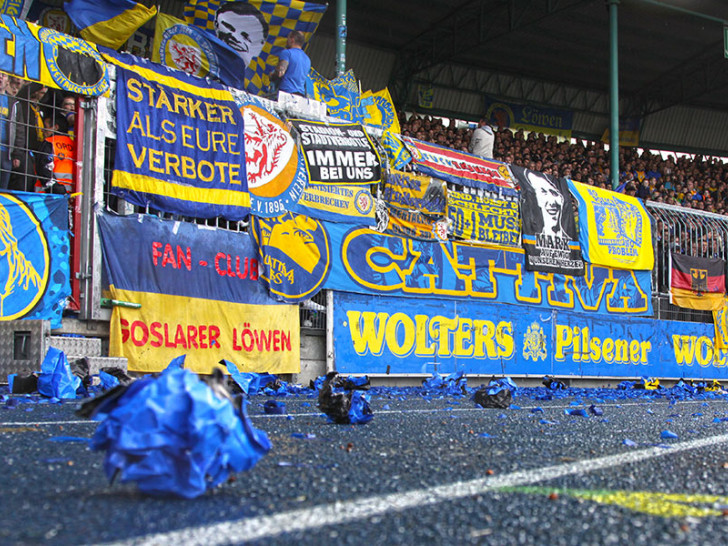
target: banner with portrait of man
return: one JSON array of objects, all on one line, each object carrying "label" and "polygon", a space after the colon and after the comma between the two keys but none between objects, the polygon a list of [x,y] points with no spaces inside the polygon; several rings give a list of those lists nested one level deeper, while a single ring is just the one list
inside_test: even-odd
[{"label": "banner with portrait of man", "polygon": [[584,265],[578,240],[573,206],[566,179],[554,177],[518,166],[512,165],[511,170],[521,189],[520,199],[522,223],[522,242],[526,255],[526,270],[548,272],[580,276],[584,274]]},{"label": "banner with portrait of man", "polygon": [[254,94],[260,94],[270,86],[269,75],[277,65],[279,53],[285,49],[288,35],[295,30],[303,33],[306,45],[314,33],[328,5],[297,0],[188,0],[184,8],[184,15],[187,23],[213,32],[240,56],[245,66],[245,90]]}]

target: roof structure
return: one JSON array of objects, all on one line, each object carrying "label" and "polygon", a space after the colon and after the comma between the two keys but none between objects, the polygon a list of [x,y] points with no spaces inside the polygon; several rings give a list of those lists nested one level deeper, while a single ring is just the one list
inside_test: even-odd
[{"label": "roof structure", "polygon": [[[425,2],[414,0],[350,0],[347,4],[348,40],[392,52],[397,56],[389,85],[395,101],[402,101],[411,82],[432,81],[445,88],[475,91],[483,87],[483,80],[462,77],[464,68],[511,76],[536,82],[557,84],[577,90],[570,98],[561,97],[554,106],[567,107],[584,103],[578,92],[608,94],[610,82],[610,33],[608,0],[429,0]],[[722,21],[728,21],[728,3],[724,0],[617,0],[618,32],[619,83],[622,114],[643,116],[678,105],[728,111],[728,60],[724,55],[724,33]],[[336,4],[332,2],[319,28],[320,33],[336,36]],[[528,88],[509,92],[514,100],[528,99]],[[584,106],[604,111],[608,104],[604,100]],[[548,102],[541,92],[542,102]]]}]

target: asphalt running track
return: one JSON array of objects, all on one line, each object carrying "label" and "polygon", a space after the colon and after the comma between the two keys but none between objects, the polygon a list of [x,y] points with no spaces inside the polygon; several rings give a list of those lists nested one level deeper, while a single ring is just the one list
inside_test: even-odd
[{"label": "asphalt running track", "polygon": [[[373,421],[363,426],[332,425],[317,411],[315,398],[283,397],[289,416],[263,416],[264,396],[254,396],[248,410],[256,427],[266,431],[274,447],[255,468],[195,500],[148,498],[137,493],[133,484],[108,484],[101,468],[103,453],[91,452],[83,441],[57,442],[58,437],[89,438],[97,424],[74,417],[75,404],[24,404],[0,411],[0,544],[198,544],[206,546],[237,543],[294,544],[723,544],[728,527],[728,402],[724,396],[671,402],[667,399],[594,400],[585,395],[547,402],[519,396],[514,402],[520,409],[497,410],[477,408],[466,397],[425,398],[382,391],[372,397]],[[586,417],[566,415],[565,410],[586,408],[595,403],[605,414]],[[662,439],[664,429],[676,433],[677,439]]]}]

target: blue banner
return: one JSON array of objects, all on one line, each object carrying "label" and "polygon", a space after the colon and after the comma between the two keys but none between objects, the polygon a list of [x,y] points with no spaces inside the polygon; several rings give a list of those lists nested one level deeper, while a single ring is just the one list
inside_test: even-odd
[{"label": "blue banner", "polygon": [[192,223],[163,220],[151,215],[133,215],[121,217],[103,214],[97,216],[104,252],[104,257],[110,284],[120,289],[251,304],[274,304],[259,278],[257,253],[249,234],[213,229]]},{"label": "blue banner", "polygon": [[327,277],[323,287],[341,291],[420,298],[427,297],[489,301],[576,311],[592,314],[646,316],[652,315],[650,272],[612,269],[588,264],[585,277],[525,271],[524,252],[519,249],[489,248],[454,242],[429,242],[384,234],[365,228],[348,229],[343,225],[323,222],[331,250],[331,261],[328,276],[322,269],[319,277]]},{"label": "blue banner", "polygon": [[334,292],[334,310],[335,368],[340,373],[393,374],[450,373],[463,371],[468,374],[513,374],[618,377],[654,376],[664,378],[728,378],[728,350],[714,349],[712,325],[627,317],[595,317],[568,312],[471,301],[451,301],[439,299],[397,299],[396,304],[388,297]]},{"label": "blue banner", "polygon": [[205,218],[220,216],[229,220],[241,220],[248,215],[250,203],[245,165],[243,117],[230,92],[219,85],[127,55],[110,56],[117,65],[117,141],[112,192],[139,206],[149,206],[170,213]]},{"label": "blue banner", "polygon": [[0,297],[0,320],[33,319],[49,320],[52,328],[60,328],[63,310],[70,293],[68,214],[68,198],[63,196],[19,192],[7,193],[1,192],[0,197],[0,231],[2,235],[3,249],[0,261],[0,278],[6,279]]}]

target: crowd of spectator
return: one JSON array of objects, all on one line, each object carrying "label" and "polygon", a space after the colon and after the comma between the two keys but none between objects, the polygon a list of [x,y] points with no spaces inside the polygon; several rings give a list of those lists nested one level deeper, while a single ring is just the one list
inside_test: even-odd
[{"label": "crowd of spectator", "polygon": [[48,193],[67,193],[71,191],[75,151],[74,132],[76,101],[74,95],[67,95],[56,89],[51,89],[37,82],[31,82],[0,72],[0,189],[5,190]]},{"label": "crowd of spectator", "polygon": [[[618,190],[646,201],[654,201],[722,214],[728,214],[728,168],[722,159],[697,155],[691,157],[672,155],[665,159],[659,154],[645,150],[640,153],[636,148],[620,148],[619,160],[620,168]],[[573,142],[538,133],[494,127],[495,137],[492,159],[603,188],[611,188],[609,153],[602,142]],[[453,118],[446,126],[441,118],[413,114],[408,118],[401,112],[400,123],[402,135],[468,152],[473,129],[459,126]]]}]

